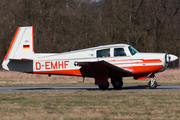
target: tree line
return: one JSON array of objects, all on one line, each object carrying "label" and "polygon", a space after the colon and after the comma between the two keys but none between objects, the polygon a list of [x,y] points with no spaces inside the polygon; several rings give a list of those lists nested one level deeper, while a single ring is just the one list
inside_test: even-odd
[{"label": "tree line", "polygon": [[124,43],[131,45],[141,52],[166,52],[166,50],[170,53],[180,56],[180,7],[180,0],[99,0],[97,1],[89,0],[22,0],[0,0],[0,61],[2,61],[8,49],[16,30],[20,26],[34,26],[35,44],[35,53],[49,53],[53,52],[58,53],[68,51],[109,44]]}]

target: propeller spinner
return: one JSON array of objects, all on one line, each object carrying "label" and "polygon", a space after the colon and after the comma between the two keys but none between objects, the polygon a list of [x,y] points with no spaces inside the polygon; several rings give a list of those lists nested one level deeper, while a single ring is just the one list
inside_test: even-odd
[{"label": "propeller spinner", "polygon": [[174,55],[170,54],[169,55],[166,49],[166,56],[165,54],[166,63],[172,62],[178,59],[178,57]]}]

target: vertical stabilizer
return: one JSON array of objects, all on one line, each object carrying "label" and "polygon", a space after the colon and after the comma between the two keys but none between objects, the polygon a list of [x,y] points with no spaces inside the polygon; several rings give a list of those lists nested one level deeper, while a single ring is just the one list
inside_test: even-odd
[{"label": "vertical stabilizer", "polygon": [[5,60],[10,59],[8,60],[14,59],[18,60],[27,59],[33,59],[34,53],[34,40],[33,31],[33,27],[18,27],[18,28],[11,43],[8,51],[4,59]]},{"label": "vertical stabilizer", "polygon": [[34,50],[34,40],[33,27],[18,27],[18,28],[11,43],[7,53],[3,60],[2,67],[7,70],[18,71],[25,72],[29,72],[33,71],[32,65],[33,67]]}]

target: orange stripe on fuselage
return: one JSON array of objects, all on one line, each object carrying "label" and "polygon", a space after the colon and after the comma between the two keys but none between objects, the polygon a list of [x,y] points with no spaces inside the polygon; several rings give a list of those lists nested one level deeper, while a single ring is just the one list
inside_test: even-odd
[{"label": "orange stripe on fuselage", "polygon": [[49,71],[35,71],[32,73],[39,74],[49,74],[62,75],[67,75],[78,76],[82,76],[82,75],[79,69],[74,69],[76,70],[63,70]]},{"label": "orange stripe on fuselage", "polygon": [[112,60],[115,61],[134,61],[138,60],[147,61],[162,61],[159,59],[147,59],[149,60],[141,59],[126,59],[124,60]]},{"label": "orange stripe on fuselage", "polygon": [[4,58],[4,60],[6,60],[9,54],[9,52],[10,52],[14,42],[19,31],[20,27],[18,27],[14,36],[13,40],[11,42],[10,46],[6,55]]},{"label": "orange stripe on fuselage", "polygon": [[151,72],[155,72],[163,68],[163,65],[156,65],[154,66],[140,66],[126,67],[122,67],[122,68],[130,70],[134,73],[132,74],[138,74]]},{"label": "orange stripe on fuselage", "polygon": [[[132,75],[146,73],[152,72],[156,72],[164,67],[162,66],[164,65],[157,65],[155,66],[142,66],[126,67],[121,67],[124,69],[128,69],[126,70],[132,71]],[[65,75],[78,76],[82,76],[82,75],[79,69],[75,69],[73,70],[62,70],[46,71],[35,71],[32,73],[39,74],[48,74],[61,75]]]},{"label": "orange stripe on fuselage", "polygon": [[[126,60],[122,60],[125,61],[130,61],[141,60],[143,62],[136,62],[122,63],[114,63],[114,65],[118,65],[129,64],[138,64],[151,63],[159,63],[163,62],[159,59],[146,60],[142,59],[136,59],[128,60],[130,59]],[[116,60],[119,61],[121,60]]]},{"label": "orange stripe on fuselage", "polygon": [[143,61],[143,63],[160,63],[163,62],[159,59],[146,60],[142,59]]}]

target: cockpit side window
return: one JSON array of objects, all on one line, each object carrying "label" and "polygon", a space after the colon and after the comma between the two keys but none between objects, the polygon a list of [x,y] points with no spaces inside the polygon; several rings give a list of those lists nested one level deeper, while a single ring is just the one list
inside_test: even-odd
[{"label": "cockpit side window", "polygon": [[131,54],[132,55],[134,55],[139,52],[134,48],[131,46],[128,47],[128,48]]},{"label": "cockpit side window", "polygon": [[101,50],[97,50],[97,58],[106,57],[110,57],[110,49],[105,49]]},{"label": "cockpit side window", "polygon": [[114,48],[114,57],[125,56],[126,56],[126,54],[124,48]]}]

